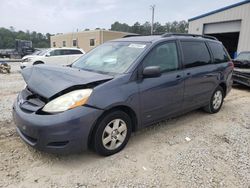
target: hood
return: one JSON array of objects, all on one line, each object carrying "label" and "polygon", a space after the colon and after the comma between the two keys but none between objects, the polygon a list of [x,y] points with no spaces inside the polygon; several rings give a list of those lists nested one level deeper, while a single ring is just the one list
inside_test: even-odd
[{"label": "hood", "polygon": [[27,55],[23,57],[22,60],[29,58],[33,58],[39,56],[37,55]]},{"label": "hood", "polygon": [[44,65],[36,65],[22,70],[22,75],[29,89],[33,92],[39,95],[48,99],[60,92],[74,86],[82,86],[96,82],[101,81],[109,80],[113,78],[113,76],[96,73],[77,69],[69,67],[52,66]]}]

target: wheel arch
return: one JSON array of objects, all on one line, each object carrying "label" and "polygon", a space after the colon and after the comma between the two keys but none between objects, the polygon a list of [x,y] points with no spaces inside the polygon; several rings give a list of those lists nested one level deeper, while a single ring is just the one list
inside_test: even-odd
[{"label": "wheel arch", "polygon": [[90,132],[88,139],[88,147],[91,148],[92,140],[95,131],[96,131],[98,124],[102,119],[105,115],[113,111],[119,110],[124,112],[128,114],[131,119],[132,123],[132,132],[135,132],[137,130],[138,126],[138,118],[135,112],[131,107],[124,105],[120,105],[109,108],[102,113],[102,114],[96,121]]},{"label": "wheel arch", "polygon": [[227,87],[226,83],[222,82],[218,85],[221,87],[222,87],[224,94],[223,92],[225,98],[227,91]]},{"label": "wheel arch", "polygon": [[36,60],[33,64],[33,65],[42,64],[46,64],[44,62],[40,60]]}]

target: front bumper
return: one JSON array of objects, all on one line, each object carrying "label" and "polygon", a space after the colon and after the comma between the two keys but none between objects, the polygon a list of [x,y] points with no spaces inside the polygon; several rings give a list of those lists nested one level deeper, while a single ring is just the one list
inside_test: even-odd
[{"label": "front bumper", "polygon": [[246,70],[247,69],[236,69],[235,71],[234,69],[233,76],[233,81],[237,83],[245,85],[249,87],[250,87],[250,69]]},{"label": "front bumper", "polygon": [[39,150],[51,153],[63,154],[74,153],[80,152],[88,148],[88,143],[90,134],[92,129],[97,119],[102,113],[104,111],[93,108],[83,106],[77,108],[53,115],[42,115],[23,111],[18,104],[16,100],[13,106],[13,117],[17,127],[17,131],[21,138],[29,145]]}]

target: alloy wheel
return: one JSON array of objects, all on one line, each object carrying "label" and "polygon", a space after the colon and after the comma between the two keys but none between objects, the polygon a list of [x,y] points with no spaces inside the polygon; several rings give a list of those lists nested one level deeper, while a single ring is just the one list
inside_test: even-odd
[{"label": "alloy wheel", "polygon": [[126,137],[127,133],[127,126],[125,122],[121,119],[115,119],[108,123],[103,132],[102,137],[102,142],[104,147],[109,150],[114,150],[118,148],[118,147],[122,145]]}]

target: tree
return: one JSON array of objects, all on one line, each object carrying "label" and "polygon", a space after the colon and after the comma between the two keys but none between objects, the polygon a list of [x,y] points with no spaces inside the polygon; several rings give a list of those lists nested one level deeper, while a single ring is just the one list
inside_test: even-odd
[{"label": "tree", "polygon": [[[151,27],[151,23],[147,22],[141,25],[139,22],[137,22],[131,26],[127,25],[129,24],[123,23],[123,24],[117,21],[111,25],[111,29],[109,30],[116,31],[129,32],[138,34],[143,35],[150,35]],[[180,21],[178,21],[168,22],[163,25],[162,24],[158,22],[154,23],[154,34],[162,34],[167,32],[178,33],[187,33],[188,29],[188,22],[187,22],[184,20]]]},{"label": "tree", "polygon": [[128,24],[124,23],[123,24],[116,21],[116,22],[111,25],[111,29],[112,31],[116,31],[129,32],[130,30],[130,26]]},{"label": "tree", "polygon": [[48,33],[45,35],[41,34],[43,33],[38,33],[34,31],[32,32],[31,33],[28,29],[26,32],[22,31],[15,31],[14,27],[11,26],[9,29],[4,28],[0,28],[0,49],[13,48],[15,47],[15,41],[16,39],[25,40],[31,40],[34,48],[48,48],[50,45],[50,34]]}]

